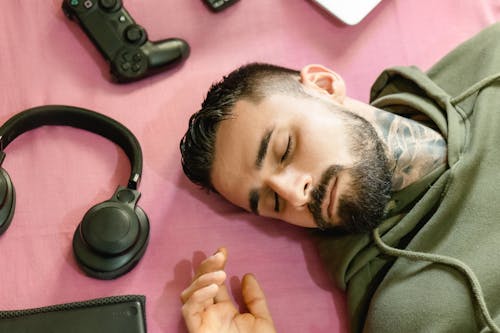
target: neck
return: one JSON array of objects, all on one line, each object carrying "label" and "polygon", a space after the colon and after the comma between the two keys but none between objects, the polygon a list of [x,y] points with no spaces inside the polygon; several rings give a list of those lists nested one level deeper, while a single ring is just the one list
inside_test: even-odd
[{"label": "neck", "polygon": [[369,121],[375,129],[381,139],[385,144],[388,158],[393,171],[392,184],[392,190],[396,191],[400,190],[417,181],[446,162],[447,149],[445,141],[441,134],[436,131],[413,120],[402,117],[389,112],[377,109],[369,105],[350,99],[345,99],[344,104],[348,109]]}]

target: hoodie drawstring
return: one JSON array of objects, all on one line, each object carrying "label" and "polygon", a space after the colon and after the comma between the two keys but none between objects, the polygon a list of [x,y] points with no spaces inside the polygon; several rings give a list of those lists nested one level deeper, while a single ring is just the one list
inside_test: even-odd
[{"label": "hoodie drawstring", "polygon": [[459,103],[480,90],[491,83],[499,79],[500,77],[500,73],[496,73],[494,74],[489,76],[479,81],[461,93],[450,100],[451,104],[455,105]]},{"label": "hoodie drawstring", "polygon": [[380,237],[378,228],[373,230],[373,235],[375,243],[380,250],[385,254],[396,257],[403,257],[412,260],[417,260],[443,264],[454,268],[464,275],[465,275],[470,285],[474,298],[475,303],[477,304],[483,317],[487,325],[493,332],[500,333],[500,329],[493,320],[488,310],[480,284],[472,269],[463,262],[455,258],[441,255],[397,249],[386,244]]}]

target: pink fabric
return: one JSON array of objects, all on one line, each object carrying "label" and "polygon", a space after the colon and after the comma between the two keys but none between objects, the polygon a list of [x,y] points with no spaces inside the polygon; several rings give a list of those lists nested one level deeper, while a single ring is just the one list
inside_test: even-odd
[{"label": "pink fabric", "polygon": [[200,0],[125,0],[125,4],[136,21],[147,29],[152,40],[175,36],[186,39],[191,44],[191,56],[184,65],[161,75],[128,85],[116,85],[108,81],[108,66],[79,28],[63,16],[60,0],[15,0],[0,4],[0,122],[5,121],[20,110],[43,104],[67,104],[89,108],[113,117],[131,129],[142,144],[144,163],[140,205],[148,213],[151,224],[151,240],[145,257],[133,271],[117,280],[101,281],[87,277],[77,268],[72,254],[71,241],[75,228],[89,207],[110,197],[118,184],[125,184],[130,170],[125,155],[117,146],[98,136],[78,130],[63,127],[41,128],[21,136],[6,148],[7,157],[3,165],[13,180],[17,193],[16,213],[10,227],[0,240],[0,310],[35,307],[122,294],[143,294],[147,296],[147,320],[149,332],[186,332],[180,314],[179,294],[188,284],[192,271],[192,261],[198,262],[224,244],[229,250],[228,274],[233,288],[245,272],[253,271],[265,289],[278,332],[348,332],[346,306],[343,294],[332,286],[321,264],[314,246],[304,230],[271,220],[248,215],[214,195],[208,195],[189,183],[180,169],[179,140],[184,133],[189,116],[198,108],[210,84],[238,65],[251,61],[265,61],[298,68],[309,63],[322,63],[339,72],[347,83],[349,96],[366,101],[372,81],[386,66],[415,64],[425,70],[454,46],[496,20],[500,15],[498,1],[414,0],[397,1],[385,0],[358,26],[345,26],[306,0],[243,0],[220,14],[209,13]]}]

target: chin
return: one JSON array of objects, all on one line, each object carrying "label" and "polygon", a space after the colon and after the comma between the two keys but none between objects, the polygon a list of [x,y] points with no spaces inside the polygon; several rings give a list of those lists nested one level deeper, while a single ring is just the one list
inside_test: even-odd
[{"label": "chin", "polygon": [[379,226],[384,217],[384,210],[385,206],[389,200],[390,196],[383,193],[378,193],[376,199],[364,205],[360,205],[352,202],[341,200],[340,204],[341,210],[340,217],[341,225],[350,232],[358,233],[369,232]]}]

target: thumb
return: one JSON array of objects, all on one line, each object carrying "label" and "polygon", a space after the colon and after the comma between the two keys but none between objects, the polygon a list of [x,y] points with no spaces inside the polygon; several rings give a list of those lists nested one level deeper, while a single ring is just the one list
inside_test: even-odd
[{"label": "thumb", "polygon": [[247,274],[243,277],[242,286],[242,294],[244,302],[248,309],[250,313],[254,315],[257,319],[263,319],[272,323],[272,319],[267,304],[264,293],[256,279],[252,274]]}]

